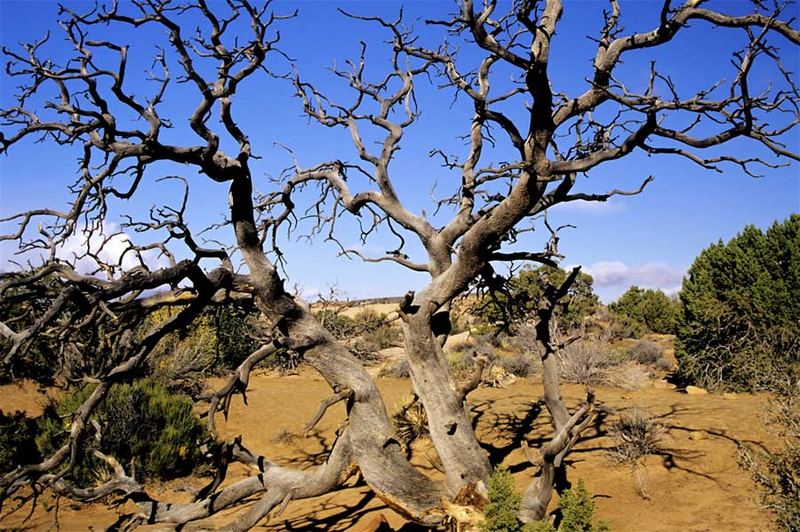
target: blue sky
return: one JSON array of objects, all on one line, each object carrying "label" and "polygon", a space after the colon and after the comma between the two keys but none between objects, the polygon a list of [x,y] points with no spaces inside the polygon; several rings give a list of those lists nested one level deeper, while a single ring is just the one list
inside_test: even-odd
[{"label": "blue sky", "polygon": [[[586,204],[557,207],[550,215],[551,222],[577,225],[560,235],[565,264],[581,264],[595,276],[595,289],[605,301],[613,300],[632,283],[675,291],[693,258],[711,242],[732,237],[749,223],[763,228],[800,210],[800,181],[798,165],[768,171],[757,180],[728,165],[723,173],[710,172],[677,158],[650,158],[640,154],[598,168],[581,182],[582,190],[598,192],[614,188],[635,188],[649,174],[656,178],[641,196],[616,198],[604,204]],[[234,116],[250,135],[255,152],[263,158],[253,165],[260,190],[269,190],[268,179],[277,175],[292,161],[277,142],[291,147],[303,166],[331,159],[355,160],[347,131],[325,128],[306,120],[288,82],[260,75],[243,85],[234,102]],[[399,2],[321,2],[277,2],[277,11],[299,9],[299,17],[281,25],[282,49],[293,58],[301,76],[343,102],[352,96],[326,68],[358,56],[359,40],[367,42],[368,73],[380,76],[386,56],[386,33],[371,25],[347,19],[336,12],[338,5],[356,13],[395,16]],[[462,156],[466,149],[457,136],[467,133],[471,106],[463,98],[452,104],[452,94],[420,78],[416,92],[423,115],[405,134],[402,150],[392,165],[392,175],[402,199],[412,211],[433,213],[431,191],[436,181],[436,198],[453,189],[459,178],[427,155],[434,146]],[[392,264],[366,264],[337,256],[338,246],[318,238],[312,242],[283,240],[289,279],[309,295],[333,285],[350,298],[397,295],[424,285],[427,277]],[[731,79],[730,51],[742,47],[743,31],[710,28],[698,22],[662,50],[633,53],[618,70],[619,77],[635,89],[647,81],[649,59],[655,58],[659,69],[673,77],[683,96],[720,78]],[[16,145],[0,161],[0,212],[3,216],[34,207],[64,207],[70,199],[65,186],[75,179],[79,149],[31,142]],[[554,88],[575,95],[586,89],[595,45],[586,35],[596,35],[602,23],[599,2],[569,0],[552,46],[551,77]],[[0,40],[5,47],[53,33],[47,49],[55,58],[63,58],[66,45],[56,25],[57,6],[54,2],[0,0]],[[149,27],[135,37],[103,30],[102,36],[132,42],[127,87],[137,94],[153,92],[142,73],[151,66],[155,43],[165,45],[163,33]],[[199,227],[221,220],[226,208],[226,188],[190,172],[192,187],[188,218]],[[165,200],[178,202],[179,190],[174,183],[154,183],[158,176],[186,172],[183,167],[155,167],[141,195],[127,203],[114,205],[108,224],[120,223],[123,212],[142,217],[151,204]],[[177,123],[170,137],[181,143],[197,142],[184,123],[197,99],[182,86],[172,88],[163,112]],[[622,2],[625,31],[651,30],[658,21],[657,2]],[[445,17],[453,8],[453,2],[405,2],[407,20]],[[397,246],[383,233],[360,248],[367,254],[377,254]],[[436,46],[442,40],[439,30],[416,21],[422,45]],[[16,82],[0,74],[0,106],[12,105]],[[800,72],[800,53],[778,38],[787,68]],[[762,87],[777,80],[773,71],[757,62],[752,83]],[[348,246],[360,245],[353,234],[354,220],[345,218],[341,223],[341,241]],[[709,8],[741,13],[750,2],[709,2]],[[763,155],[763,151],[741,142],[730,147],[738,154]],[[521,242],[522,247],[538,249],[540,230]],[[800,151],[797,132],[785,139],[792,151]],[[276,71],[289,71],[289,63],[279,60],[273,64]],[[13,248],[0,246],[4,261],[12,257]],[[464,49],[463,60],[474,61],[478,56]],[[409,247],[412,258],[421,259],[418,248]],[[493,159],[502,158],[504,147],[499,147]],[[67,1],[77,9],[88,4]]]}]

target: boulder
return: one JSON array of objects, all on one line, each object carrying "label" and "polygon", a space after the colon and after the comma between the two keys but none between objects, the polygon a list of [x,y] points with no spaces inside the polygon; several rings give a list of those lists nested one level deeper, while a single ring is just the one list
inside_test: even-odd
[{"label": "boulder", "polygon": [[685,390],[686,394],[691,395],[706,395],[708,394],[707,390],[704,389],[699,387],[693,386],[689,385],[691,386],[687,386]]},{"label": "boulder", "polygon": [[670,383],[663,379],[660,379],[653,381],[653,387],[657,389],[664,389],[673,390],[677,387],[676,386],[675,384]]}]

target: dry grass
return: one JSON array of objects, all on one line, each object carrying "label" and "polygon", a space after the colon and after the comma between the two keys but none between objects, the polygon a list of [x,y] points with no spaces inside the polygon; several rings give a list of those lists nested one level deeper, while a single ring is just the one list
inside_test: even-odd
[{"label": "dry grass", "polygon": [[607,345],[601,342],[595,342],[583,340],[579,340],[564,348],[560,354],[559,359],[560,373],[564,381],[570,383],[588,385],[602,384],[606,379],[608,369],[616,364],[608,349]]},{"label": "dry grass", "polygon": [[643,457],[653,454],[658,454],[661,450],[661,441],[666,431],[664,427],[655,420],[646,408],[639,406],[635,406],[622,413],[619,420],[612,426],[609,432],[614,444],[609,450],[609,457],[614,464],[627,464],[632,468],[636,468]]},{"label": "dry grass", "polygon": [[608,370],[605,382],[611,386],[628,390],[635,390],[639,389],[647,383],[650,378],[650,374],[645,366],[635,362],[629,362],[618,367]]}]

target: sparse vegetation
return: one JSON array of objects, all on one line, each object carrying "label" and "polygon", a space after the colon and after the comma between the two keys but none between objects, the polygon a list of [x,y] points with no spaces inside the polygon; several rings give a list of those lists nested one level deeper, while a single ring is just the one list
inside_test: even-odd
[{"label": "sparse vegetation", "polygon": [[499,356],[494,359],[493,363],[509,373],[518,377],[528,377],[538,373],[538,367],[531,354],[525,352],[515,353],[515,354]]},{"label": "sparse vegetation", "polygon": [[774,511],[779,525],[789,532],[800,531],[800,383],[784,395],[769,403],[767,411],[768,422],[776,431],[782,446],[778,451],[769,452],[758,448],[747,446],[740,447],[738,458],[741,466],[750,472],[762,490],[762,497],[766,507]]},{"label": "sparse vegetation", "polygon": [[397,407],[392,414],[391,419],[398,441],[406,447],[408,447],[416,440],[429,437],[428,420],[424,407],[418,399],[414,398],[407,400]]},{"label": "sparse vegetation", "polygon": [[609,368],[619,365],[623,361],[612,352],[608,343],[586,340],[579,340],[565,347],[560,354],[559,365],[561,376],[567,382],[588,385],[594,385],[601,384],[606,380]]},{"label": "sparse vegetation", "polygon": [[627,465],[634,469],[643,457],[652,454],[658,454],[661,450],[661,443],[665,430],[663,426],[657,422],[646,408],[639,406],[635,406],[622,413],[618,421],[614,423],[609,432],[614,445],[609,449],[609,457],[613,463]]},{"label": "sparse vegetation", "polygon": [[640,388],[646,384],[650,378],[650,374],[645,366],[635,362],[628,362],[616,367],[609,369],[606,376],[605,383],[611,386],[629,390],[635,390]]}]

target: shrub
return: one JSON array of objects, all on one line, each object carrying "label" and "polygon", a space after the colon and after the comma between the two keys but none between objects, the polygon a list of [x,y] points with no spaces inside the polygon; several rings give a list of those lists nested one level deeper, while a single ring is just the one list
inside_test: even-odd
[{"label": "shrub", "polygon": [[769,414],[768,423],[776,428],[776,433],[783,442],[783,448],[776,452],[767,452],[757,448],[741,447],[739,453],[739,464],[751,473],[756,482],[761,486],[764,504],[775,512],[779,525],[792,532],[800,530],[800,393],[794,391],[791,395],[780,398],[769,404]]},{"label": "shrub", "polygon": [[354,324],[352,319],[334,310],[326,309],[314,313],[315,318],[319,321],[321,325],[327,329],[335,338],[339,339],[350,338],[353,334],[354,328]]},{"label": "shrub", "polygon": [[415,440],[429,437],[428,421],[427,414],[421,402],[416,399],[411,399],[397,407],[392,414],[391,419],[398,441],[406,447],[410,446]]},{"label": "shrub", "polygon": [[650,375],[646,368],[640,364],[635,362],[630,362],[608,371],[605,382],[611,386],[629,390],[635,390],[640,388],[648,382]]},{"label": "shrub", "polygon": [[523,525],[517,516],[521,499],[515,490],[513,477],[506,467],[498,466],[489,479],[488,494],[489,501],[484,508],[485,519],[479,528],[483,532],[512,532],[525,530]]},{"label": "shrub", "polygon": [[795,214],[783,223],[776,223],[764,233],[753,226],[749,226],[727,244],[720,242],[704,250],[691,266],[681,292],[683,312],[678,329],[676,351],[679,364],[679,377],[709,389],[729,389],[737,391],[769,390],[788,374],[800,372],[800,215]]},{"label": "shrub", "polygon": [[[86,484],[97,480],[96,471],[104,469],[90,451],[96,448],[114,457],[124,465],[133,464],[138,477],[147,478],[169,479],[190,473],[201,458],[200,446],[211,438],[205,428],[192,412],[192,401],[185,396],[171,393],[162,385],[152,380],[142,380],[131,384],[118,384],[112,388],[105,399],[95,410],[91,418],[102,427],[98,443],[93,430],[88,431],[82,444],[78,467],[71,475],[80,483]],[[65,395],[56,403],[49,406],[39,422],[39,433],[35,441],[44,455],[63,445],[71,414],[91,393],[91,389],[87,387]]]},{"label": "shrub", "polygon": [[278,371],[282,374],[286,374],[295,371],[302,361],[302,359],[298,353],[281,347],[265,359],[262,363],[265,367]]},{"label": "shrub", "polygon": [[602,343],[579,340],[565,347],[561,352],[559,360],[560,373],[564,381],[577,384],[594,385],[604,382],[609,368],[619,364],[606,345]]},{"label": "shrub", "polygon": [[[214,365],[217,347],[217,336],[215,330],[213,315],[206,313],[199,316],[190,324],[182,330],[171,333],[164,337],[148,357],[149,374],[173,388],[188,391],[198,386],[201,376]],[[150,322],[154,324],[168,319],[177,310],[166,308],[158,311],[150,318]]]},{"label": "shrub", "polygon": [[518,377],[526,377],[534,375],[537,371],[537,367],[533,359],[529,354],[523,353],[517,353],[517,354],[505,356],[499,356],[494,360],[494,364],[500,367],[509,373]]},{"label": "shrub", "polygon": [[610,330],[612,338],[616,339],[633,338],[641,338],[647,331],[646,326],[642,323],[627,316],[613,313],[610,313]]},{"label": "shrub", "polygon": [[9,472],[20,466],[35,463],[41,460],[41,456],[38,451],[35,444],[36,423],[33,419],[26,417],[25,413],[18,411],[13,414],[6,415],[0,409],[0,474]]},{"label": "shrub", "polygon": [[641,340],[628,349],[628,353],[631,358],[641,364],[646,365],[653,365],[659,362],[663,356],[663,348],[658,344],[654,342],[646,340]]},{"label": "shrub", "polygon": [[[680,311],[680,302],[670,298],[660,290],[644,289],[632,285],[616,302],[609,304],[609,311],[625,320],[642,325],[644,329],[661,334],[675,334]],[[627,325],[635,331],[633,324]]]},{"label": "shrub", "polygon": [[[205,374],[229,371],[237,367],[258,347],[258,342],[252,337],[256,326],[251,316],[251,309],[243,304],[228,303],[204,312],[182,329],[169,334],[162,339],[148,358],[151,373],[172,387],[180,383],[179,390],[191,390],[199,387],[199,381]],[[167,319],[180,309],[163,308],[153,313],[148,319],[148,324],[156,324]]]},{"label": "shrub", "polygon": [[[548,266],[542,266],[538,268],[524,268],[507,282],[506,291],[488,295],[476,306],[475,315],[480,325],[492,327],[496,326],[505,331],[514,324],[535,318],[536,311],[546,290],[551,287],[559,287],[567,278],[570,273],[562,269]],[[599,300],[592,288],[592,276],[581,272],[565,297],[559,303],[554,314],[554,318],[563,330],[569,330],[581,324],[583,320],[598,308]]]},{"label": "shrub", "polygon": [[356,346],[362,350],[374,352],[392,347],[399,346],[401,339],[401,334],[398,328],[387,325],[382,325],[377,328],[364,333],[356,342]]},{"label": "shrub", "polygon": [[400,378],[410,378],[410,368],[407,360],[403,359],[403,360],[388,364],[381,369],[378,374],[379,377]]},{"label": "shrub", "polygon": [[661,451],[660,443],[665,432],[664,427],[656,422],[646,408],[640,407],[633,407],[621,415],[619,420],[612,426],[609,432],[614,443],[609,452],[610,460],[617,464],[626,464],[634,468],[642,457],[652,454],[656,454]]},{"label": "shrub", "polygon": [[594,522],[595,503],[591,494],[586,488],[582,480],[579,480],[576,487],[563,492],[560,497],[559,502],[562,518],[558,528],[559,530],[567,532],[600,532],[609,530],[609,526],[604,521]]}]

